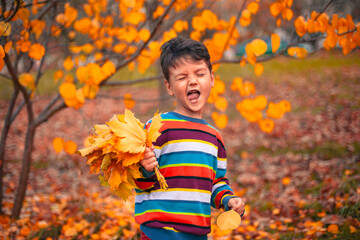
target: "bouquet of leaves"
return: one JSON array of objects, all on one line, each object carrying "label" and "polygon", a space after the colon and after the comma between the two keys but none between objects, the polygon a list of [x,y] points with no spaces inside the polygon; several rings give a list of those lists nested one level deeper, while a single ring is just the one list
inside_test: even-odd
[{"label": "bouquet of leaves", "polygon": [[[79,150],[79,153],[87,158],[87,162],[90,166],[90,173],[100,174],[99,177],[102,185],[110,187],[111,190],[125,200],[131,195],[132,188],[136,187],[134,179],[143,177],[139,169],[140,165],[139,161],[144,157],[145,148],[150,147],[160,135],[159,130],[162,125],[160,114],[155,114],[148,129],[143,128],[144,124],[139,121],[130,110],[125,109],[124,115],[115,115],[105,124],[93,126],[95,134],[87,139],[88,147]],[[166,189],[167,185],[164,178],[161,174],[158,168],[155,168],[155,172],[162,189]]]}]

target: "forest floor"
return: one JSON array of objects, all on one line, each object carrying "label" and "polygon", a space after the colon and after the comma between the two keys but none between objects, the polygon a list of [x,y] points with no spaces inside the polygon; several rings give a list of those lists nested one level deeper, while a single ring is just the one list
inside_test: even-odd
[{"label": "forest floor", "polygon": [[[228,177],[235,192],[246,201],[246,213],[239,228],[233,231],[222,231],[216,227],[215,221],[220,211],[214,209],[211,239],[360,239],[360,71],[359,56],[357,51],[354,55],[337,59],[337,55],[318,54],[310,58],[307,63],[281,58],[265,65],[265,72],[254,81],[257,95],[264,95],[271,101],[277,102],[284,99],[291,103],[292,110],[281,119],[275,121],[275,127],[272,133],[268,134],[261,131],[257,124],[247,122],[235,109],[236,102],[241,99],[230,87],[232,76],[227,76],[227,96],[231,103],[227,112],[229,117],[229,125],[220,131],[225,140],[228,158]],[[5,186],[3,207],[5,215],[0,216],[0,239],[139,239],[139,226],[133,221],[134,197],[125,202],[101,185],[96,175],[90,174],[84,158],[64,153],[56,154],[52,146],[52,139],[58,137],[75,141],[81,148],[85,138],[90,134],[93,125],[106,122],[115,114],[123,113],[124,107],[123,101],[119,98],[125,91],[109,89],[100,94],[114,97],[100,97],[87,103],[80,110],[66,109],[39,127],[36,135],[32,166],[26,198],[20,219],[15,221],[9,219],[21,166],[22,143],[26,128],[26,112],[22,111],[12,127],[7,145],[4,182]],[[136,100],[135,115],[143,122],[147,121],[159,107],[157,100],[143,101],[158,96],[158,88],[138,85],[126,88],[126,93],[131,93]],[[36,99],[35,111],[39,113],[49,100],[47,96],[41,96]],[[0,118],[2,127],[8,101],[0,101]],[[244,70],[238,74],[246,80],[254,80],[254,76]],[[218,71],[228,72],[240,66],[229,66]],[[170,109],[172,101],[168,100],[168,106],[159,111]],[[210,112],[204,117],[212,124]],[[289,64],[297,66],[290,68]]]}]

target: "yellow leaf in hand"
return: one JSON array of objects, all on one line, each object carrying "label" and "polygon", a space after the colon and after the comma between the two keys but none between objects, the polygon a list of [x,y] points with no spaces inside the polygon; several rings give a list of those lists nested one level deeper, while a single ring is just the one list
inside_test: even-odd
[{"label": "yellow leaf in hand", "polygon": [[125,116],[124,118],[125,122],[120,122],[118,118],[115,116],[107,123],[116,136],[122,138],[120,143],[117,150],[124,152],[135,153],[144,152],[145,148],[146,136],[145,132],[141,126],[140,127],[139,121],[135,118],[133,113],[129,110],[125,109]]},{"label": "yellow leaf in hand", "polygon": [[117,187],[118,188],[114,190],[114,193],[118,195],[118,196],[124,200],[125,200],[132,194],[131,189],[132,191],[133,186],[127,182],[123,182]]},{"label": "yellow leaf in hand", "polygon": [[226,211],[220,214],[217,219],[217,226],[222,230],[232,230],[238,228],[241,222],[241,218],[239,214],[233,210],[228,210],[230,211]]},{"label": "yellow leaf in hand", "polygon": [[113,167],[109,177],[108,182],[110,184],[110,188],[112,189],[116,189],[123,181],[124,174],[126,177],[126,172],[124,171],[122,171],[122,169],[121,165],[117,165]]},{"label": "yellow leaf in hand", "polygon": [[153,118],[150,126],[147,133],[146,146],[151,147],[152,143],[156,141],[157,138],[161,135],[159,131],[159,130],[162,125],[161,120],[161,114],[158,114],[153,117]]}]

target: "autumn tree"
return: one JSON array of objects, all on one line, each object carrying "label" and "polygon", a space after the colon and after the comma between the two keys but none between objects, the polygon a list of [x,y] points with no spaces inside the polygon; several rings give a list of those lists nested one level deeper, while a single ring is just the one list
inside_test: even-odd
[{"label": "autumn tree", "polygon": [[[2,128],[0,150],[0,202],[3,198],[3,170],[6,163],[5,154],[9,129],[21,110],[25,108],[27,115],[27,131],[24,137],[24,148],[21,171],[12,213],[13,218],[19,218],[24,199],[30,170],[34,136],[38,127],[61,110],[69,107],[79,109],[90,100],[96,98],[101,88],[105,86],[122,87],[126,84],[162,79],[161,74],[128,82],[126,78],[110,81],[111,77],[119,70],[125,68],[143,73],[156,62],[160,54],[159,47],[166,41],[176,36],[189,37],[203,42],[208,47],[214,66],[216,82],[209,99],[213,112],[211,116],[218,128],[226,127],[228,120],[226,113],[229,104],[226,95],[226,84],[216,72],[220,64],[238,63],[240,67],[251,64],[257,77],[264,71],[263,62],[284,54],[300,59],[305,58],[309,52],[301,44],[323,41],[323,47],[328,50],[339,46],[345,55],[360,45],[359,24],[355,24],[351,14],[328,13],[334,1],[330,0],[318,9],[304,9],[306,15],[299,11],[299,3],[293,11],[293,0],[230,0],[226,1],[208,0],[138,0],[88,0],[70,1],[48,0],[1,0],[0,17],[0,57],[1,81],[10,81],[12,85],[12,94],[7,107],[7,112]],[[274,126],[274,120],[280,118],[291,109],[290,103],[285,100],[270,103],[265,95],[256,95],[255,83],[244,80],[240,76],[232,80],[231,91],[237,91],[242,99],[236,103],[236,108],[247,121],[258,124],[262,131],[271,132]],[[52,94],[47,106],[39,112],[34,111],[38,94],[37,89],[41,81],[56,81],[59,86],[58,91]],[[224,52],[235,49],[237,45],[246,41],[245,55],[229,59],[224,57]],[[259,28],[256,24],[262,22],[266,16],[266,32],[271,40],[269,44],[260,37]],[[277,33],[281,28],[294,33],[284,47],[280,48],[282,37]],[[132,108],[134,101],[128,93],[124,98],[126,106]],[[227,15],[218,10],[227,5],[232,6]],[[50,70],[54,72],[52,79],[44,79],[44,73]],[[73,153],[77,147],[72,144],[68,144],[67,152]],[[243,29],[247,29],[246,37],[242,36]],[[57,139],[60,145],[64,143],[61,139]]]}]

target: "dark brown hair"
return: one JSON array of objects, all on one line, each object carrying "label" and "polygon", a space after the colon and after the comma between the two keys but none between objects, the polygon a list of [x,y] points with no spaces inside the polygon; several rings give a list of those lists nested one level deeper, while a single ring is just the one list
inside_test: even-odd
[{"label": "dark brown hair", "polygon": [[189,59],[195,61],[199,61],[204,60],[211,73],[212,67],[210,60],[210,56],[208,50],[204,44],[200,42],[191,39],[187,39],[179,37],[176,37],[164,43],[161,47],[161,53],[160,57],[161,67],[166,80],[169,81],[169,68],[174,67],[180,62],[185,59]]}]

